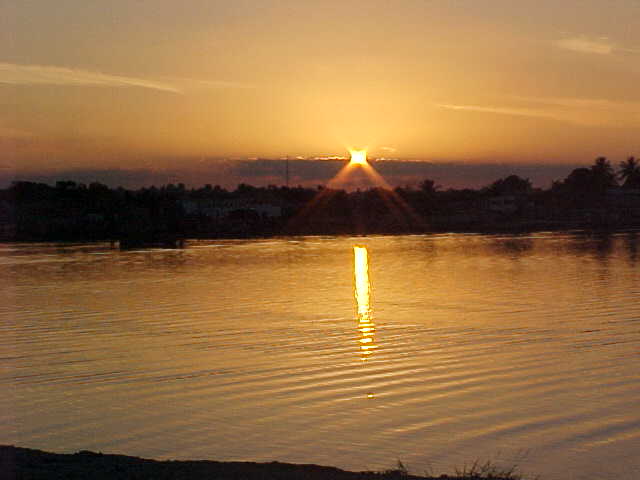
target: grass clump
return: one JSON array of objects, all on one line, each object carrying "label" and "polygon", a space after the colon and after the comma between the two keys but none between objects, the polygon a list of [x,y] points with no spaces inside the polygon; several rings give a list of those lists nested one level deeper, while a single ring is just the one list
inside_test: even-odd
[{"label": "grass clump", "polygon": [[406,477],[410,475],[408,469],[398,458],[396,468],[390,469],[385,470],[380,473],[387,478],[391,478]]},{"label": "grass clump", "polygon": [[470,466],[464,465],[461,469],[455,468],[455,477],[466,480],[523,480],[523,476],[517,470],[517,464],[507,468],[499,466],[490,460],[483,463],[476,459]]},{"label": "grass clump", "polygon": [[[461,468],[455,468],[453,475],[448,474],[434,475],[433,472],[425,472],[424,477],[418,477],[411,474],[406,466],[398,459],[396,467],[378,472],[383,478],[394,479],[398,478],[409,479],[428,479],[455,480],[526,480],[525,476],[519,472],[517,464],[506,468],[490,460],[484,462],[477,460],[469,465],[465,465]],[[538,480],[537,476],[530,480]]]}]

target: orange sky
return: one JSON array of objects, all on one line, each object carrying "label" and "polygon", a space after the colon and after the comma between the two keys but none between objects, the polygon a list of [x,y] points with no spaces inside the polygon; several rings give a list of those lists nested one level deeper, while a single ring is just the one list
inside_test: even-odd
[{"label": "orange sky", "polygon": [[640,0],[520,0],[410,0],[226,1],[192,0],[183,4],[170,0],[88,2],[84,0],[43,0],[0,3],[0,168],[21,171],[128,168],[190,168],[205,158],[345,155],[347,146],[367,146],[371,156],[444,162],[453,161],[492,163],[589,163],[600,154],[617,161],[640,150]]}]

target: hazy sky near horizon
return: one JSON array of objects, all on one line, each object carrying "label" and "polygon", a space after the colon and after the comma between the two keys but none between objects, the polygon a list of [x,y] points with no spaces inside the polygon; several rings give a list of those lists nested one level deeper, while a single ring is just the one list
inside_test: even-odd
[{"label": "hazy sky near horizon", "polygon": [[371,156],[449,162],[567,164],[591,161],[600,154],[617,161],[640,152],[640,0],[409,0],[227,1],[121,0],[99,1],[73,0],[0,0],[0,167],[6,171],[50,171],[76,169],[190,169],[204,158],[344,155],[347,146],[368,146]]}]

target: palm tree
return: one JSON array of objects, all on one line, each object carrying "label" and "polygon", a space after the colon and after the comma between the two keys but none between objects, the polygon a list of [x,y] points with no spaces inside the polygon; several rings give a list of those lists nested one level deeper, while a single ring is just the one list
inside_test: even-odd
[{"label": "palm tree", "polygon": [[624,186],[629,187],[633,187],[635,186],[640,187],[640,163],[632,156],[627,159],[627,160],[620,163],[620,169],[618,175],[621,181],[624,181]]},{"label": "palm tree", "polygon": [[592,172],[597,175],[601,175],[604,177],[610,177],[610,178],[614,176],[613,172],[613,168],[609,160],[605,157],[597,157],[594,163],[591,167]]},{"label": "palm tree", "polygon": [[613,168],[608,160],[604,157],[597,157],[593,166],[592,165],[590,170],[594,184],[594,187],[602,191],[617,184]]}]

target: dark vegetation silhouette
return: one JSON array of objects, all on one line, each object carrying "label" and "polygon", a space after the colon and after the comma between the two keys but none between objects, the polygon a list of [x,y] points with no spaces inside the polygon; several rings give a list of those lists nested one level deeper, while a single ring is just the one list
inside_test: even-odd
[{"label": "dark vegetation silhouette", "polygon": [[619,178],[623,185],[624,188],[640,188],[640,163],[632,156],[625,161],[621,162],[619,172]]},{"label": "dark vegetation silhouette", "polygon": [[55,479],[81,479],[90,478],[94,480],[131,479],[177,479],[260,480],[435,480],[524,480],[524,476],[519,473],[516,467],[502,468],[491,462],[477,462],[457,470],[453,475],[413,475],[399,460],[396,468],[380,471],[351,472],[332,467],[309,464],[293,464],[276,462],[264,463],[246,462],[190,461],[160,461],[128,456],[98,453],[84,450],[73,454],[61,454],[11,446],[0,445],[0,479],[48,480]]},{"label": "dark vegetation silhouette", "polygon": [[59,180],[54,186],[20,180],[0,192],[0,240],[58,241],[119,240],[122,247],[145,245],[179,245],[182,239],[310,234],[352,234],[434,232],[441,231],[510,232],[562,229],[606,229],[632,228],[640,226],[640,164],[633,156],[621,163],[617,172],[606,158],[598,157],[591,166],[573,170],[565,179],[554,182],[549,189],[534,188],[528,179],[513,175],[501,178],[481,189],[445,189],[426,178],[416,187],[399,187],[392,190],[377,188],[349,192],[322,187],[312,188],[276,186],[259,187],[243,184],[232,190],[210,185],[188,189],[181,183],[130,190],[111,188],[98,182],[87,184]]}]

